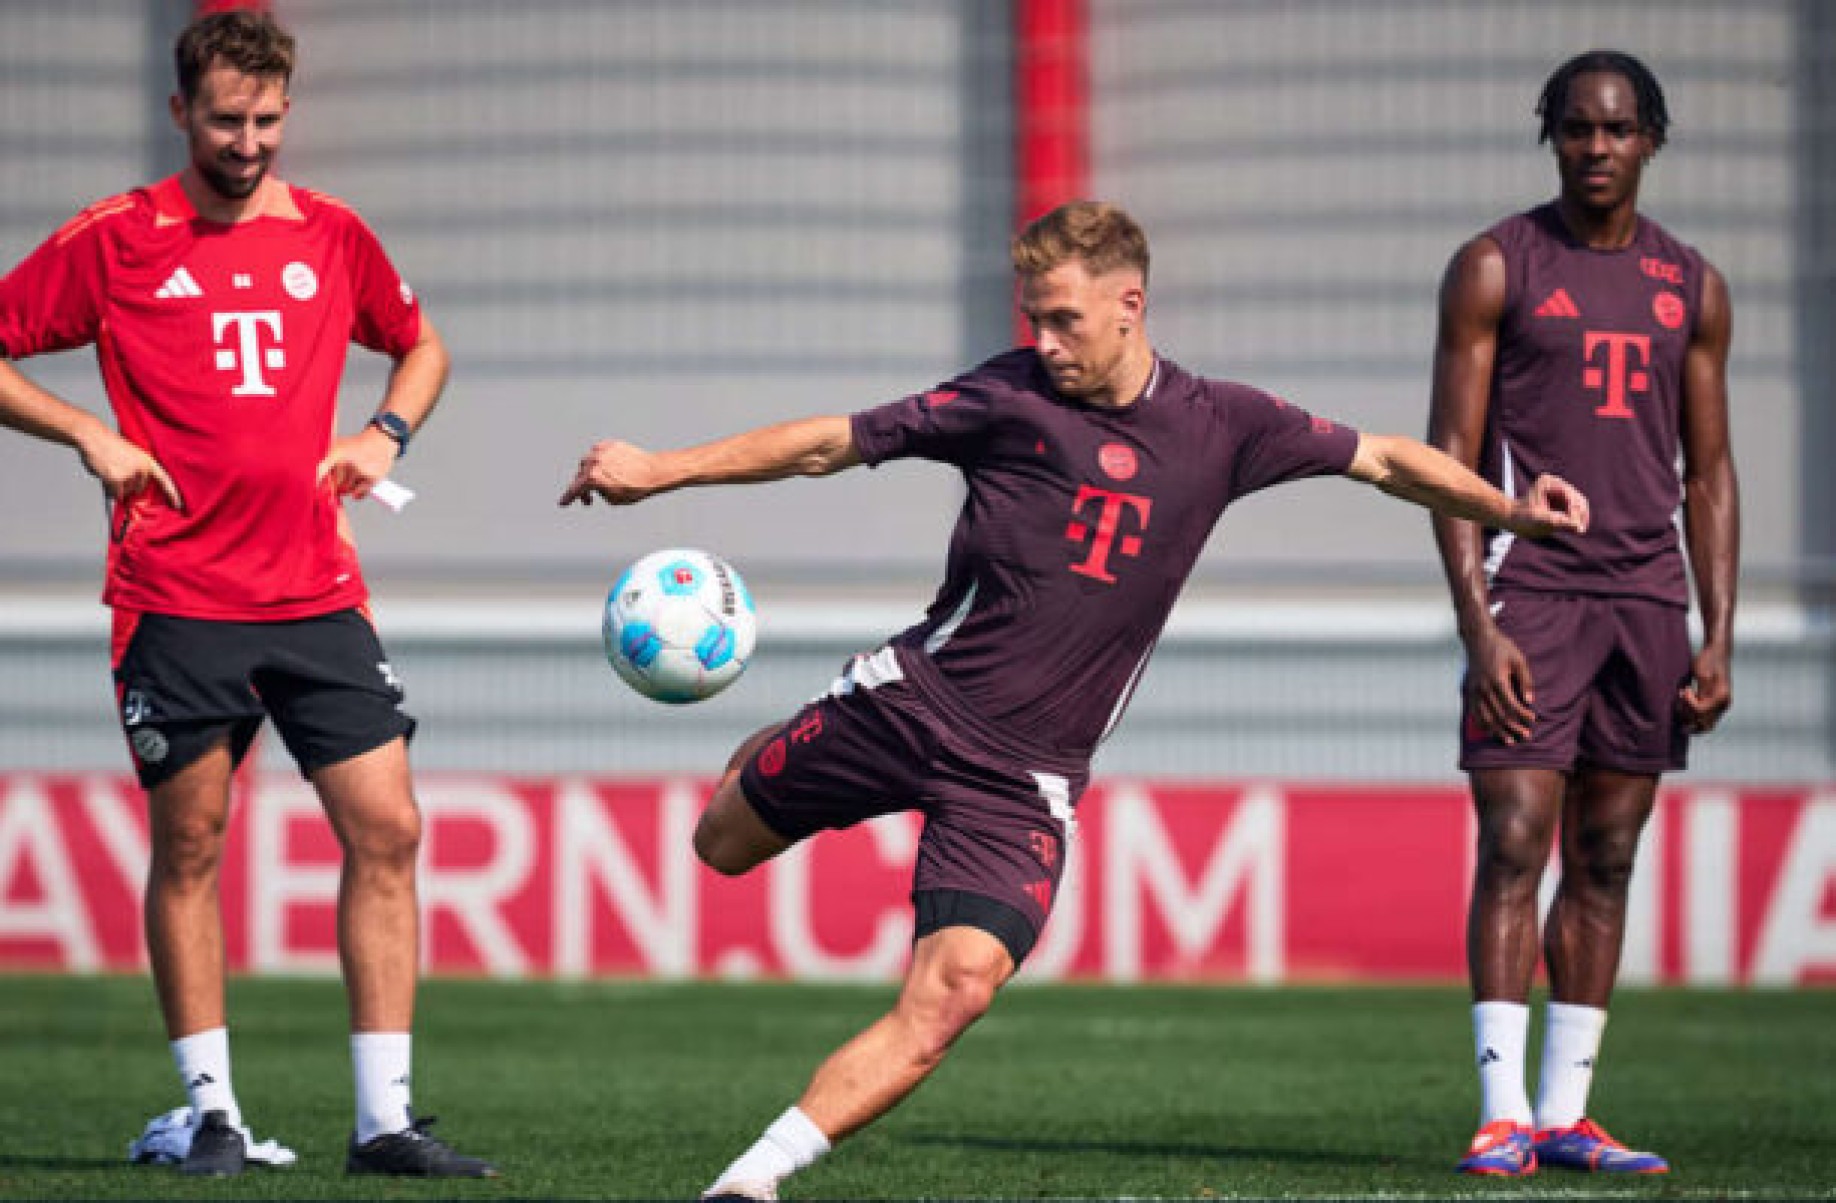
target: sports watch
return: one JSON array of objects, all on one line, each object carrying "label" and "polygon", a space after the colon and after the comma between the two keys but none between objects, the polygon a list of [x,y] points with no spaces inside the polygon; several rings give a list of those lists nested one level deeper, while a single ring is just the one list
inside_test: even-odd
[{"label": "sports watch", "polygon": [[406,420],[396,413],[389,411],[379,411],[370,420],[369,425],[379,429],[397,444],[397,458],[405,456],[413,432]]}]

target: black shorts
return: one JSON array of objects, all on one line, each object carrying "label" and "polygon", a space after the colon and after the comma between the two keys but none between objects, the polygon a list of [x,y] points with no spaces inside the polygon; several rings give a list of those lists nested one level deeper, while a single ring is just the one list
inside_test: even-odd
[{"label": "black shorts", "polygon": [[227,734],[234,763],[241,763],[265,716],[269,717],[304,775],[413,734],[416,722],[401,709],[405,696],[367,615],[353,609],[311,618],[271,622],[201,620],[117,610],[115,616],[113,671],[120,717],[141,785],[149,790],[191,764]]},{"label": "black shorts", "polygon": [[917,808],[926,816],[911,886],[919,936],[956,924],[977,927],[1002,940],[1018,966],[1034,946],[1055,899],[1073,826],[1072,809],[1088,782],[1087,769],[1048,760],[1032,763],[990,746],[934,709],[902,674],[890,647],[855,658],[828,694],[805,707],[742,765],[741,788],[766,825],[788,840],[799,840],[821,830],[845,828],[879,815]]},{"label": "black shorts", "polygon": [[1642,598],[1575,595],[1516,590],[1498,593],[1494,608],[1497,625],[1522,650],[1533,675],[1535,720],[1530,738],[1510,746],[1486,734],[1475,722],[1462,719],[1461,769],[1544,768],[1566,771],[1585,765],[1634,774],[1657,774],[1686,767],[1688,736],[1678,712],[1679,693],[1690,675],[1692,654],[1684,608]]}]

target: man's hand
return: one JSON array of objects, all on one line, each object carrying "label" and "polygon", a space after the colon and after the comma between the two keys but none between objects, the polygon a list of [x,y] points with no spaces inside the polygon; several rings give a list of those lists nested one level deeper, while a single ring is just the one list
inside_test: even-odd
[{"label": "man's hand", "polygon": [[148,452],[105,426],[97,424],[93,435],[78,442],[79,454],[84,467],[101,482],[109,498],[116,503],[126,502],[148,487],[156,487],[175,510],[183,511],[184,503],[177,487],[162,465]]},{"label": "man's hand", "polygon": [[1489,734],[1509,746],[1530,738],[1535,720],[1533,679],[1529,664],[1518,646],[1493,624],[1467,642],[1467,671],[1464,687],[1466,716]]},{"label": "man's hand", "polygon": [[1588,529],[1590,515],[1587,498],[1579,489],[1558,476],[1545,474],[1534,481],[1527,496],[1519,499],[1513,505],[1512,514],[1506,525],[1514,533],[1532,538],[1543,538],[1557,532],[1583,533]]},{"label": "man's hand", "polygon": [[1732,701],[1730,657],[1725,647],[1708,644],[1693,657],[1690,680],[1680,689],[1678,697],[1678,714],[1686,730],[1692,734],[1705,734],[1711,731],[1730,707]]},{"label": "man's hand", "polygon": [[595,444],[581,460],[574,477],[557,503],[563,507],[577,501],[588,506],[596,495],[610,504],[623,505],[636,503],[668,487],[659,469],[656,456],[632,444],[616,440],[607,440]]},{"label": "man's hand", "polygon": [[398,456],[399,447],[388,435],[372,426],[367,426],[355,435],[335,440],[316,470],[316,481],[322,487],[328,480],[338,495],[361,499],[367,496],[375,484],[388,476]]}]

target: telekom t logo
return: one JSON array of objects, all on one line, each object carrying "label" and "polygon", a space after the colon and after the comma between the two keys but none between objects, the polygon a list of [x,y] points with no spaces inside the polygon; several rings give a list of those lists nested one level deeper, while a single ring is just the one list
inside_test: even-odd
[{"label": "telekom t logo", "polygon": [[1074,513],[1081,515],[1092,502],[1097,508],[1094,531],[1086,521],[1074,518],[1066,528],[1066,539],[1080,543],[1090,539],[1090,555],[1082,562],[1071,566],[1071,571],[1108,583],[1114,583],[1116,579],[1107,569],[1112,548],[1120,554],[1133,557],[1140,554],[1141,538],[1133,534],[1118,535],[1127,516],[1133,513],[1142,531],[1147,528],[1152,503],[1150,498],[1085,485],[1080,487],[1073,504]]},{"label": "telekom t logo", "polygon": [[1583,371],[1584,388],[1605,390],[1605,403],[1595,411],[1598,417],[1631,418],[1635,415],[1627,402],[1628,393],[1646,393],[1649,388],[1649,374],[1644,370],[1650,363],[1650,340],[1648,335],[1589,330],[1585,332],[1584,358],[1592,365],[1597,347],[1606,347],[1605,368],[1590,366]]},{"label": "telekom t logo", "polygon": [[[222,345],[226,340],[226,330],[235,329],[228,346],[218,345],[214,364],[220,371],[241,372],[241,381],[230,391],[237,396],[273,396],[277,391],[263,378],[262,369],[279,370],[285,366],[285,355],[279,344],[282,340],[281,314],[277,311],[212,313],[213,341]],[[262,330],[267,330],[273,345],[263,347]]]}]

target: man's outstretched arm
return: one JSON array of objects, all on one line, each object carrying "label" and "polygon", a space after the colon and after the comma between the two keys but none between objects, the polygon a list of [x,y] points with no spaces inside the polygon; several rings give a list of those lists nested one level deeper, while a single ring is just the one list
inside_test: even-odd
[{"label": "man's outstretched arm", "polygon": [[1553,474],[1539,477],[1524,497],[1512,499],[1447,454],[1405,436],[1362,434],[1347,474],[1400,498],[1418,503],[1440,514],[1502,528],[1527,537],[1540,538],[1558,531],[1585,532],[1589,516],[1587,499],[1578,489]]},{"label": "man's outstretched arm", "polygon": [[850,418],[843,416],[826,416],[797,420],[759,428],[713,442],[673,451],[651,452],[618,440],[598,442],[580,462],[575,476],[558,501],[563,506],[577,501],[588,505],[595,496],[611,504],[632,504],[659,493],[692,486],[763,482],[798,476],[824,476],[862,463],[853,443]]}]

